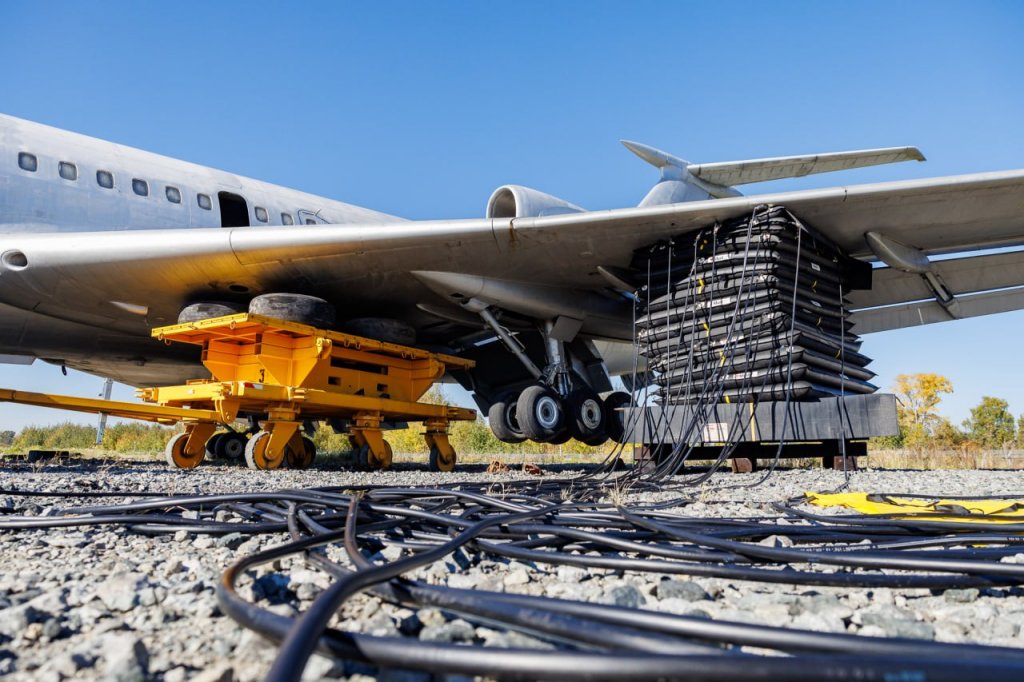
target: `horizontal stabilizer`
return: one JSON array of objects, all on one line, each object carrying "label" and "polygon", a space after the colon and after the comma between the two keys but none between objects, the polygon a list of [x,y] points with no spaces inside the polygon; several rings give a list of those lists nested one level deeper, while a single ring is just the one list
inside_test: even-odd
[{"label": "horizontal stabilizer", "polygon": [[[856,333],[863,334],[948,321],[952,318],[949,314],[936,300],[931,300],[855,311],[850,318]],[[956,297],[958,317],[967,318],[1014,311],[1024,309],[1024,287],[1014,288]]]},{"label": "horizontal stabilizer", "polygon": [[811,174],[837,171],[912,160],[924,161],[926,157],[915,147],[895,147],[877,149],[809,155],[803,155],[728,162],[701,164],[690,164],[686,168],[690,174],[707,182],[723,186],[729,186],[803,176]]}]

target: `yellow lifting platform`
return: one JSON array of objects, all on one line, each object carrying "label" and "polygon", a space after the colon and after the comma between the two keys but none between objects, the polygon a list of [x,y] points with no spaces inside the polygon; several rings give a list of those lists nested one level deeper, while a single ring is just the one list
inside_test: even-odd
[{"label": "yellow lifting platform", "polygon": [[300,434],[303,421],[342,420],[349,423],[349,436],[361,468],[385,469],[391,466],[392,449],[382,435],[383,422],[422,422],[432,470],[452,471],[457,457],[447,437],[450,422],[476,419],[475,410],[416,402],[449,368],[470,369],[474,361],[258,315],[243,313],[152,329],[152,336],[163,341],[190,343],[202,346],[202,361],[213,377],[175,386],[137,389],[142,404],[0,389],[0,400],[146,420],[164,424],[185,423],[185,431],[171,438],[165,452],[168,462],[178,468],[193,468],[203,460],[214,437],[232,438],[240,448],[244,435],[232,433],[214,435],[220,425],[230,426],[240,415],[256,415],[260,429],[244,442],[244,456],[250,468],[275,469],[285,463],[292,468],[308,468],[316,454],[312,441]]}]

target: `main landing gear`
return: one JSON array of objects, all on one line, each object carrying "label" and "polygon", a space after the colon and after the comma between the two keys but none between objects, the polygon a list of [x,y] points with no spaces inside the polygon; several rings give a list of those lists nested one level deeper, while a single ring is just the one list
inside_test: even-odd
[{"label": "main landing gear", "polygon": [[[573,438],[592,446],[602,445],[610,438],[620,443],[624,436],[623,416],[620,408],[629,404],[631,396],[623,392],[614,392],[603,399],[582,379],[565,350],[566,334],[562,320],[545,321],[541,329],[547,353],[547,363],[543,371],[527,356],[522,345],[502,327],[488,307],[475,310],[502,342],[538,382],[519,391],[508,391],[500,395],[489,407],[488,420],[492,431],[500,441],[512,444],[530,440],[547,443],[562,444]],[[567,336],[574,336],[579,324]]]}]

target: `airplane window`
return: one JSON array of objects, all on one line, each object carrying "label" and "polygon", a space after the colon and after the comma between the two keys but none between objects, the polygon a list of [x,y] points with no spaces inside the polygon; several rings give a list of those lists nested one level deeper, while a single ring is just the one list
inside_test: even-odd
[{"label": "airplane window", "polygon": [[38,165],[36,156],[32,154],[21,152],[18,156],[18,164],[21,169],[31,172],[36,172]]},{"label": "airplane window", "polygon": [[104,188],[111,189],[114,185],[114,180],[111,172],[100,170],[96,172],[97,184]]},{"label": "airplane window", "polygon": [[142,196],[148,196],[149,192],[148,183],[145,181],[137,178],[132,180],[132,186],[133,190],[137,195]]},{"label": "airplane window", "polygon": [[308,219],[305,219],[305,224],[308,225],[313,225],[317,224],[315,220],[310,218],[306,218]]},{"label": "airplane window", "polygon": [[293,225],[294,223],[292,216],[288,213],[282,213],[281,215],[282,225]]},{"label": "airplane window", "polygon": [[176,188],[171,186],[166,186],[166,197],[169,202],[178,204],[181,203],[181,195],[180,191]]},{"label": "airplane window", "polygon": [[60,177],[67,180],[76,181],[78,178],[78,171],[76,165],[70,162],[60,161],[58,168]]},{"label": "airplane window", "polygon": [[197,202],[200,208],[207,210],[211,210],[212,202],[210,196],[203,194],[197,194]]},{"label": "airplane window", "polygon": [[257,219],[261,222],[268,222],[268,214],[265,208],[259,207],[255,207],[255,215]]}]

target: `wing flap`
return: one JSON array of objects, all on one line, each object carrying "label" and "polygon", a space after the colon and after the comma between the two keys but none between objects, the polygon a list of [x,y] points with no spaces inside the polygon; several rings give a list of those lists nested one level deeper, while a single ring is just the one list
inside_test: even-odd
[{"label": "wing flap", "polygon": [[[850,320],[856,333],[863,334],[943,322],[954,319],[940,304],[933,300],[874,308],[854,312],[851,316]],[[1024,309],[1024,287],[957,297],[958,305],[959,319],[1014,311]]]}]

